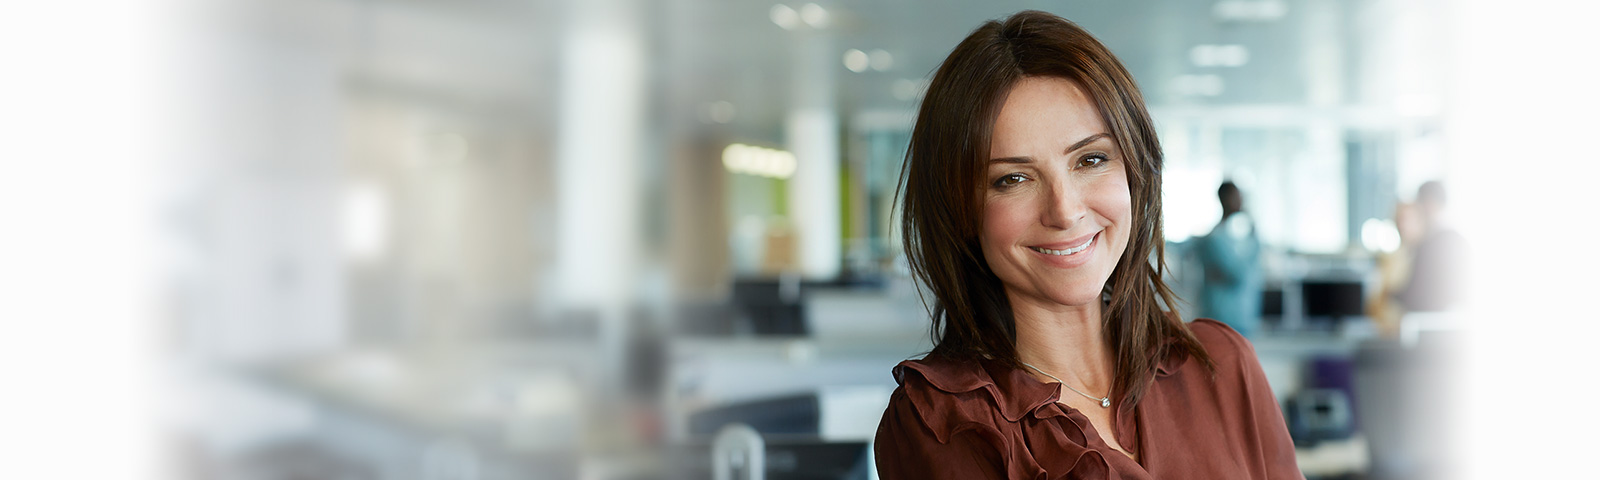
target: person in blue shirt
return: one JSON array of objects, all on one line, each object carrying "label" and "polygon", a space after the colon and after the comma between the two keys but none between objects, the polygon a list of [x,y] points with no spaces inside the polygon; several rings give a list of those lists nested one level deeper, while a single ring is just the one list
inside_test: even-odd
[{"label": "person in blue shirt", "polygon": [[1252,222],[1247,214],[1242,211],[1242,195],[1237,186],[1230,181],[1222,183],[1217,192],[1223,211],[1221,219],[1208,235],[1198,239],[1196,253],[1204,272],[1200,303],[1201,316],[1212,318],[1225,323],[1246,337],[1253,337],[1260,326],[1262,275],[1260,264],[1260,245]]}]

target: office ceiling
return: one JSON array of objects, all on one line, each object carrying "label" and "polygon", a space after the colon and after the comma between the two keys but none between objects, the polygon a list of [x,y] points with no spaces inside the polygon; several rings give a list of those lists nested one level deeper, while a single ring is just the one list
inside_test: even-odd
[{"label": "office ceiling", "polygon": [[[1011,0],[841,0],[816,2],[828,14],[826,28],[786,30],[773,20],[776,4],[801,13],[807,1],[690,0],[628,0],[620,3],[637,18],[630,23],[644,42],[650,122],[701,124],[693,128],[726,129],[731,136],[779,141],[784,115],[793,104],[800,44],[821,35],[835,58],[830,62],[839,112],[846,121],[861,113],[912,110],[915,88],[961,38],[982,22],[1025,9],[1049,10],[1080,23],[1116,52],[1140,82],[1151,105],[1272,105],[1305,103],[1312,75],[1341,77],[1329,84],[1344,91],[1346,100],[1362,96],[1359,67],[1371,44],[1362,38],[1392,0],[1335,1],[1331,0],[1087,0],[1065,1]],[[356,12],[357,76],[386,89],[469,102],[481,107],[552,113],[558,106],[562,48],[580,4],[559,2],[383,0],[348,4]],[[1226,46],[1247,57],[1241,66],[1207,66],[1196,63],[1194,48],[1204,45]],[[847,67],[843,58],[849,49],[887,52],[893,61],[887,68],[856,72]],[[1318,55],[1334,65],[1316,68],[1307,60]],[[1270,19],[1238,20],[1240,14]]]},{"label": "office ceiling", "polygon": [[[1084,26],[1117,53],[1144,88],[1149,103],[1159,105],[1291,104],[1304,101],[1308,94],[1306,51],[1317,34],[1342,37],[1361,28],[1360,11],[1373,2],[1291,2],[1231,1],[1248,16],[1252,8],[1265,6],[1269,20],[1238,21],[1214,0],[1084,0],[1074,1],[850,0],[818,3],[827,11],[827,27],[811,33],[805,26],[789,31],[774,23],[774,4],[800,12],[807,2],[756,2],[725,0],[673,0],[654,5],[648,22],[653,33],[666,108],[703,121],[707,103],[726,102],[734,107],[736,122],[746,135],[763,136],[780,125],[796,85],[799,44],[811,36],[824,35],[836,57],[832,62],[839,107],[845,118],[863,111],[892,111],[914,109],[916,98],[904,94],[905,86],[924,80],[957,42],[979,24],[1026,8],[1055,12]],[[1193,48],[1203,45],[1229,46],[1231,54],[1243,51],[1247,61],[1237,66],[1204,66],[1195,62]],[[857,72],[848,69],[843,57],[848,49],[888,52],[893,61],[888,69]],[[1333,42],[1352,54],[1361,47],[1353,36]],[[1333,57],[1342,65],[1355,65],[1353,54]],[[1351,68],[1323,71],[1346,77],[1356,74]],[[1333,83],[1349,89],[1354,82]]]}]

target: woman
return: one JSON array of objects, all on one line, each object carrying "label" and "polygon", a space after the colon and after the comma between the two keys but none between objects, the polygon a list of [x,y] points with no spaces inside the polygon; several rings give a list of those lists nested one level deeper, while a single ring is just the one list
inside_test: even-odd
[{"label": "woman", "polygon": [[934,75],[915,124],[904,174],[903,239],[913,271],[931,292],[936,346],[924,359],[903,362],[893,370],[899,383],[876,435],[875,454],[881,478],[1195,478],[1218,479],[1301,478],[1282,416],[1248,342],[1221,323],[1201,319],[1187,325],[1161,305],[1174,305],[1173,293],[1162,283],[1161,153],[1149,116],[1132,78],[1106,48],[1075,24],[1046,13],[1030,11],[981,26],[956,47]]}]

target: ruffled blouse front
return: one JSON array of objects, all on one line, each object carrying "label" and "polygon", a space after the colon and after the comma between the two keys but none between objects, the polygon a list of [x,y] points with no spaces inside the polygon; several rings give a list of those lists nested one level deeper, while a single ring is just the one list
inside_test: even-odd
[{"label": "ruffled blouse front", "polygon": [[1160,361],[1145,397],[1132,409],[1113,403],[1113,434],[1118,443],[1139,457],[1139,463],[1108,446],[1084,414],[1059,402],[1059,384],[1042,382],[1023,371],[995,361],[964,362],[932,357],[902,362],[892,370],[899,384],[881,421],[874,446],[880,479],[986,478],[1035,479],[1228,479],[1303,478],[1295,464],[1293,446],[1280,412],[1248,342],[1223,324],[1201,319],[1189,325],[1218,366],[1216,378],[1178,349]]}]

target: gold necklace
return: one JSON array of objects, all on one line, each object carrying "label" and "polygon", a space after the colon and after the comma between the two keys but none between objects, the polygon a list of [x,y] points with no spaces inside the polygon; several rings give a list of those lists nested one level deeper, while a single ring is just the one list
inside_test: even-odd
[{"label": "gold necklace", "polygon": [[1101,397],[1096,397],[1077,390],[1058,378],[1042,370],[1037,367],[1025,362],[1020,362],[1024,365],[1031,368],[1039,373],[1049,377],[1053,379],[1070,390],[1092,400],[1098,400],[1103,408],[1109,408],[1110,404],[1109,396]]}]

